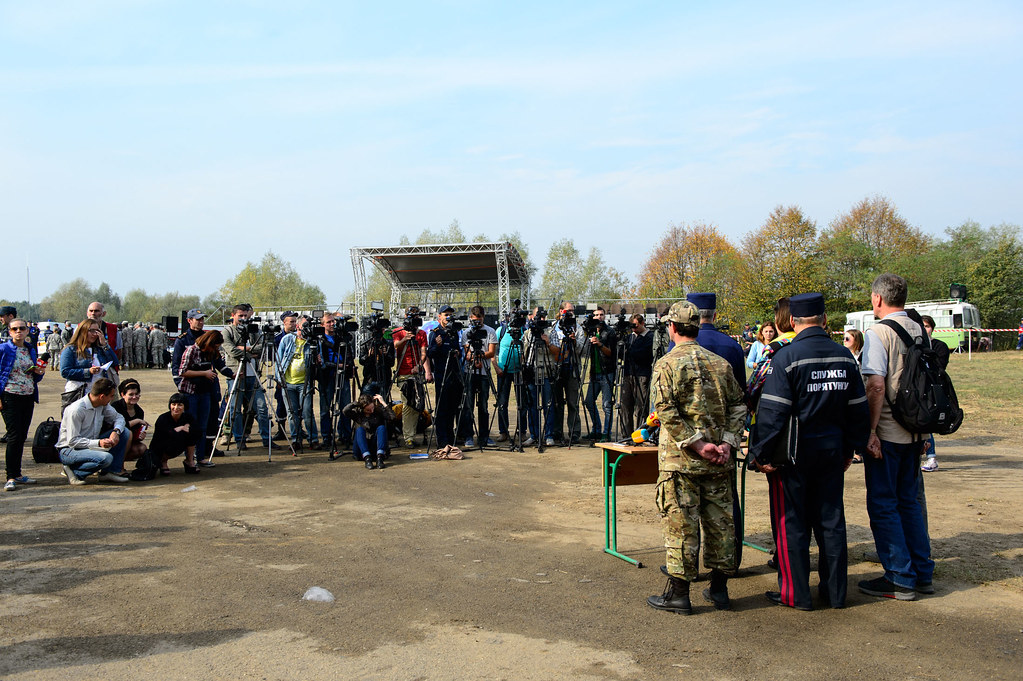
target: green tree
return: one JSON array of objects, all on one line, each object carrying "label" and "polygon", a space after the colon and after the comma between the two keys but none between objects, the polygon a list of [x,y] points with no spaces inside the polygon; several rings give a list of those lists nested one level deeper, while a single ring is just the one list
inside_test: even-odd
[{"label": "green tree", "polygon": [[759,229],[744,236],[740,250],[742,261],[736,288],[744,319],[764,319],[772,316],[774,305],[779,297],[822,290],[824,285],[816,223],[806,217],[798,206],[778,206]]},{"label": "green tree", "polygon": [[1013,328],[1020,318],[1023,305],[1023,246],[1017,238],[1002,234],[994,247],[969,266],[968,286],[970,290],[970,299],[979,309],[982,323],[989,328]]},{"label": "green tree", "polygon": [[86,317],[88,305],[97,299],[95,292],[84,278],[79,278],[61,284],[55,291],[40,302],[40,312],[42,317],[61,321],[70,319],[73,323],[77,323]]},{"label": "green tree", "polygon": [[631,284],[624,273],[606,264],[599,249],[592,247],[584,258],[571,240],[566,238],[555,242],[549,250],[537,296],[541,304],[550,299],[556,305],[565,300],[576,302],[599,302],[631,296]]},{"label": "green tree", "polygon": [[[697,289],[695,283],[709,264],[716,259],[736,254],[736,250],[714,224],[691,223],[672,224],[655,247],[641,270],[637,286],[640,296],[650,298],[668,297],[681,299],[687,293]],[[723,274],[718,268],[717,275]],[[703,276],[705,283],[709,277]]]},{"label": "green tree", "polygon": [[249,262],[237,275],[227,281],[217,294],[218,299],[231,301],[235,304],[244,302],[259,307],[295,306],[302,308],[310,308],[325,305],[325,296],[319,287],[304,281],[290,264],[269,250],[258,265]]}]

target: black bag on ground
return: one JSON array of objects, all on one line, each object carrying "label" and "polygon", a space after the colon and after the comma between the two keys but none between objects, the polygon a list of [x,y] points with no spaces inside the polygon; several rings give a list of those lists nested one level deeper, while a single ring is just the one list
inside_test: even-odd
[{"label": "black bag on ground", "polygon": [[894,401],[886,398],[896,421],[910,433],[921,435],[933,434],[948,435],[959,429],[965,413],[960,408],[953,384],[930,345],[925,343],[923,338],[916,342],[903,326],[892,320],[885,320],[880,323],[894,330],[907,348],[904,364]]},{"label": "black bag on ground", "polygon": [[40,422],[35,432],[32,444],[32,455],[35,463],[60,463],[59,453],[56,447],[61,423],[50,416],[46,421]]},{"label": "black bag on ground", "polygon": [[155,454],[152,449],[148,449],[136,461],[135,468],[129,475],[129,479],[133,481],[147,481],[152,480],[156,477],[159,466],[159,462]]}]

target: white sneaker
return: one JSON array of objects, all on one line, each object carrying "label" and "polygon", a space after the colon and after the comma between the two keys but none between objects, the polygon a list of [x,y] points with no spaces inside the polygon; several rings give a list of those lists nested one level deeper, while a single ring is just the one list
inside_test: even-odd
[{"label": "white sneaker", "polygon": [[129,478],[122,476],[117,475],[113,473],[107,472],[101,472],[98,476],[98,481],[121,483],[128,482]]},{"label": "white sneaker", "polygon": [[11,479],[6,482],[3,489],[5,491],[13,491],[16,489],[16,485],[15,480]]},{"label": "white sneaker", "polygon": [[535,440],[533,437],[529,437],[520,444],[524,447],[531,446],[535,444]]},{"label": "white sneaker", "polygon": [[77,476],[69,466],[63,465],[62,473],[68,480],[70,484],[75,486],[82,485],[86,484],[86,480]]},{"label": "white sneaker", "polygon": [[932,472],[938,470],[938,463],[935,457],[930,457],[926,459],[925,463],[921,465],[921,470],[927,472]]},{"label": "white sneaker", "polygon": [[553,438],[547,437],[544,442],[545,446],[549,447],[554,446],[555,442]]}]

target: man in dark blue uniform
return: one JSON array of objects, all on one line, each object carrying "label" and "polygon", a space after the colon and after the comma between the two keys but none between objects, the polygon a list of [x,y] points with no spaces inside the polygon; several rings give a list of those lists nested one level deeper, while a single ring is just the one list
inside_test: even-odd
[{"label": "man in dark blue uniform", "polygon": [[[717,314],[715,293],[687,293],[687,300],[695,305],[699,311],[700,324],[697,342],[703,348],[725,359],[731,367],[734,376],[745,394],[747,384],[746,377],[745,356],[738,342],[728,335],[717,330],[714,324]],[[736,562],[737,568],[741,563],[743,550],[744,522],[738,491],[736,470],[731,472]]]},{"label": "man in dark blue uniform", "polygon": [[746,383],[745,356],[738,342],[730,336],[717,330],[714,324],[717,314],[715,293],[690,293],[685,297],[698,308],[700,315],[700,326],[697,342],[700,346],[726,359],[732,367],[733,373],[741,388],[745,391]]},{"label": "man in dark blue uniform", "polygon": [[823,295],[810,292],[790,298],[790,316],[797,337],[773,355],[772,370],[764,384],[749,452],[750,466],[768,474],[772,527],[777,553],[779,591],[768,591],[766,597],[774,603],[809,611],[813,606],[809,583],[809,547],[811,530],[819,547],[820,596],[825,603],[835,608],[844,607],[847,588],[847,549],[843,499],[844,475],[856,451],[865,449],[870,428],[869,411],[859,367],[849,350],[833,341],[824,327],[827,323]]}]

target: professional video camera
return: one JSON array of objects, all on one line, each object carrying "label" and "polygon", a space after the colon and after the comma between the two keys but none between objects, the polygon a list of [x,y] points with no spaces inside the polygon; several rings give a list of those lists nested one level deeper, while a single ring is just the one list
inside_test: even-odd
[{"label": "professional video camera", "polygon": [[381,334],[391,326],[391,321],[384,316],[382,312],[376,312],[367,316],[363,316],[361,320],[361,330],[365,332],[369,332],[375,335]]},{"label": "professional video camera", "polygon": [[574,334],[576,326],[576,318],[574,312],[566,310],[558,321],[558,325],[562,332],[566,335]]},{"label": "professional video camera", "polygon": [[402,328],[406,331],[414,334],[423,324],[422,312],[416,307],[409,308],[409,310],[402,324]]},{"label": "professional video camera", "polygon": [[615,332],[621,338],[631,330],[631,321],[624,308],[622,308],[617,316],[617,319],[614,325]]},{"label": "professional video camera", "polygon": [[311,314],[311,318],[304,326],[302,331],[303,337],[310,341],[322,339],[325,335],[325,328],[323,324],[323,320],[324,310],[313,310]]},{"label": "professional video camera", "polygon": [[597,336],[605,325],[604,321],[595,318],[595,312],[591,310],[584,318],[581,324],[585,334],[590,337]]},{"label": "professional video camera", "polygon": [[248,319],[245,324],[240,325],[240,331],[239,335],[242,340],[246,339],[259,333],[263,321],[261,317],[257,316],[253,316]]},{"label": "professional video camera", "polygon": [[533,318],[531,327],[536,335],[541,335],[551,326],[551,322],[547,319],[548,313],[542,306],[538,306]]}]

